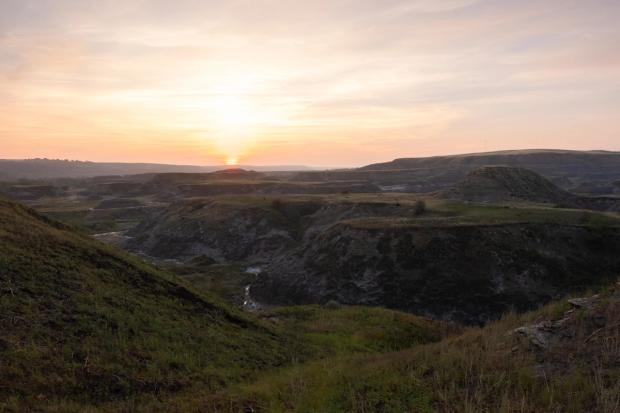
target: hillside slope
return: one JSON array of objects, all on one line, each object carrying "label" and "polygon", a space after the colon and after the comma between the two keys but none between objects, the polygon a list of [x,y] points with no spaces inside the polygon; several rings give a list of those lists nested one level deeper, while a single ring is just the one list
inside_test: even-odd
[{"label": "hillside slope", "polygon": [[181,284],[170,276],[124,254],[40,216],[31,210],[11,202],[0,200],[0,366],[0,410],[31,411],[54,406],[64,412],[68,405],[96,404],[148,394],[159,395],[197,387],[204,391],[220,388],[227,383],[251,376],[256,370],[290,361],[285,340],[267,328]]},{"label": "hillside slope", "polygon": [[515,167],[487,166],[475,170],[469,173],[466,178],[453,187],[439,193],[438,197],[443,198],[456,199],[468,201],[482,202],[522,201],[557,204],[570,204],[577,197],[559,188],[538,174],[527,169]]},{"label": "hillside slope", "polygon": [[608,197],[588,197],[578,196],[561,189],[537,173],[524,168],[500,166],[487,166],[470,171],[463,180],[450,188],[438,192],[435,196],[439,198],[451,199],[474,202],[488,202],[492,203],[517,202],[545,203],[566,208],[601,210],[605,211],[620,211],[620,199]]},{"label": "hillside slope", "polygon": [[417,158],[401,158],[389,162],[373,164],[360,168],[362,170],[388,170],[430,168],[441,167],[454,170],[469,170],[490,165],[514,166],[533,170],[545,176],[563,175],[568,177],[573,176],[593,176],[608,175],[618,176],[620,172],[620,152],[594,151],[542,150],[521,150],[492,152]]},{"label": "hillside slope", "polygon": [[[248,404],[257,412],[421,412],[515,412],[530,413],[571,412],[614,413],[620,411],[620,284],[597,295],[555,303],[534,312],[518,316],[512,314],[482,329],[473,328],[460,335],[445,339],[440,342],[393,353],[322,361],[263,376],[254,384],[229,393],[225,403],[212,400],[216,412],[236,412]],[[181,401],[180,405],[192,406],[192,402]]]}]

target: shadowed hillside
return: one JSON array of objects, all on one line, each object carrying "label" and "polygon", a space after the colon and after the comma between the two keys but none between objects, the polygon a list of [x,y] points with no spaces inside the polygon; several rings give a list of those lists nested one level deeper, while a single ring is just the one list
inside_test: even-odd
[{"label": "shadowed hillside", "polygon": [[479,202],[521,201],[558,204],[569,204],[575,197],[567,192],[562,190],[536,173],[523,168],[511,167],[482,167],[469,173],[465,179],[453,187],[438,194],[439,197]]},{"label": "shadowed hillside", "polygon": [[535,172],[522,168],[498,166],[487,166],[475,170],[469,173],[461,182],[450,188],[439,192],[435,196],[442,198],[474,202],[496,203],[517,202],[544,203],[562,207],[582,209],[588,209],[608,211],[620,211],[620,200],[608,197],[581,197],[570,193],[561,189]]}]

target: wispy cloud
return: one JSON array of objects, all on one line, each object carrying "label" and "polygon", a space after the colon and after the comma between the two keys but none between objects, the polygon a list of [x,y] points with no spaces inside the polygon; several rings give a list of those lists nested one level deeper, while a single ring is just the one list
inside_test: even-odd
[{"label": "wispy cloud", "polygon": [[[530,146],[619,149],[620,61],[618,57],[620,5],[616,0],[577,1],[419,0],[250,1],[146,0],[3,0],[0,6],[0,146],[0,157],[50,156],[55,157],[209,163],[234,154],[254,163],[282,161],[299,163],[353,165],[391,157]],[[231,130],[236,117],[243,130]]]}]

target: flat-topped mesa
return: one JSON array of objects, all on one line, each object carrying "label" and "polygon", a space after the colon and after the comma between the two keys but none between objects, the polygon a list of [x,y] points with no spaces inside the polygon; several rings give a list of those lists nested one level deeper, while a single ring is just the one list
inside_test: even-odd
[{"label": "flat-topped mesa", "polygon": [[519,167],[495,166],[485,166],[470,172],[461,182],[450,188],[439,192],[436,197],[442,198],[476,202],[489,202],[516,201],[555,204],[565,206],[570,206],[577,203],[577,197],[561,189],[535,172]]}]

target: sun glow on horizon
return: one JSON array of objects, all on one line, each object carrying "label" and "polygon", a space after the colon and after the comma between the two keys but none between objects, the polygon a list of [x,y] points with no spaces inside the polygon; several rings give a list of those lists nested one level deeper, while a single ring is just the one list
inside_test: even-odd
[{"label": "sun glow on horizon", "polygon": [[256,74],[260,70],[256,69],[247,73],[231,71],[231,73],[215,77],[213,84],[207,87],[212,91],[203,101],[198,104],[196,113],[202,113],[202,121],[205,128],[205,136],[212,142],[214,150],[218,153],[228,166],[238,165],[240,156],[245,155],[255,150],[258,142],[272,131],[276,127],[287,124],[291,115],[291,107],[283,106],[281,102],[270,97],[268,91],[268,80]]},{"label": "sun glow on horizon", "polygon": [[256,110],[253,106],[252,102],[246,97],[239,95],[229,95],[216,98],[213,104],[215,127],[219,130],[225,133],[243,133],[248,129],[253,127],[261,121]]},{"label": "sun glow on horizon", "polygon": [[188,164],[275,164],[353,167],[407,156],[430,156],[532,147],[620,150],[619,84],[620,62],[616,41],[619,37],[620,1],[572,2],[569,8],[560,1],[411,0],[375,1],[260,2],[245,0],[225,2],[179,0],[174,7],[164,1],[97,2],[98,6],[74,0],[34,1],[0,0],[0,105],[0,158],[36,157]]},{"label": "sun glow on horizon", "polygon": [[228,159],[227,157],[226,164],[228,166],[233,166],[238,165],[238,158],[234,157],[229,157]]}]

